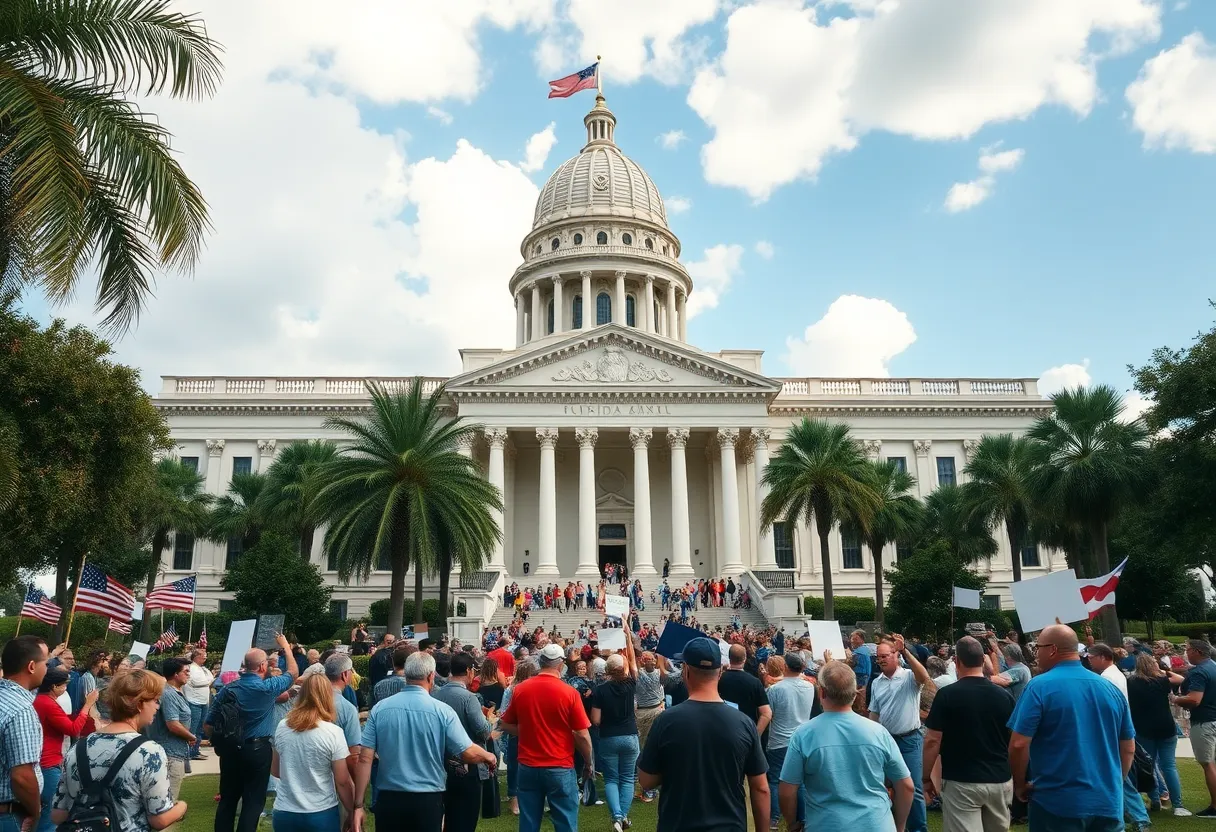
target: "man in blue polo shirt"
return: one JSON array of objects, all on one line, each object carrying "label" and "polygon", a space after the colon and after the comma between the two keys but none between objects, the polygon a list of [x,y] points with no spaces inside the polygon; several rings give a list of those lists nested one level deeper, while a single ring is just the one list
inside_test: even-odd
[{"label": "man in blue polo shirt", "polygon": [[[1088,832],[1121,832],[1124,828],[1122,782],[1134,760],[1134,732],[1127,700],[1113,684],[1081,666],[1077,636],[1069,626],[1054,625],[1041,631],[1038,642],[1038,664],[1046,671],[1028,682],[1011,718],[1010,762],[1016,797],[1029,803],[1030,829],[1083,828]],[[1034,774],[1033,782],[1027,780],[1028,763]]]}]

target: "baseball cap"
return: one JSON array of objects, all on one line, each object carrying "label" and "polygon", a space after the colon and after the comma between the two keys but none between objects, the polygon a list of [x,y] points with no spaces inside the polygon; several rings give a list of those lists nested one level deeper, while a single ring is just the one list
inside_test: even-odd
[{"label": "baseball cap", "polygon": [[542,661],[547,664],[551,664],[554,662],[564,660],[564,653],[562,648],[556,644],[547,644],[540,652],[540,656]]},{"label": "baseball cap", "polygon": [[786,666],[790,671],[799,672],[803,671],[805,664],[800,654],[791,652],[784,655],[784,659]]},{"label": "baseball cap", "polygon": [[721,667],[721,651],[717,643],[708,638],[700,637],[691,639],[684,647],[683,651],[675,656],[675,660],[682,662],[696,669],[712,669]]}]

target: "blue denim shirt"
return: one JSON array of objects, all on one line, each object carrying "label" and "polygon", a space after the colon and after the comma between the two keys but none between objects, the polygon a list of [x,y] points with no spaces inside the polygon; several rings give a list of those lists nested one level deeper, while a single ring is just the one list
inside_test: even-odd
[{"label": "blue denim shirt", "polygon": [[[264,678],[255,673],[243,671],[237,679],[222,688],[222,692],[235,694],[242,714],[244,740],[273,736],[277,722],[274,706],[276,698],[292,686],[294,680],[288,675]],[[216,707],[221,697],[217,695],[205,720],[206,725],[212,725]]]}]

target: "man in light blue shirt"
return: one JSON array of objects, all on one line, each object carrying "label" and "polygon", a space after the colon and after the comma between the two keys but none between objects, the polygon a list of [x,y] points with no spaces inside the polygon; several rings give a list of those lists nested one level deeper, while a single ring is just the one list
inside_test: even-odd
[{"label": "man in light blue shirt", "polygon": [[[894,635],[893,644],[885,641],[878,646],[876,656],[880,672],[871,685],[869,707],[871,719],[880,723],[892,735],[913,778],[915,794],[907,826],[909,832],[925,832],[927,825],[926,807],[922,790],[923,738],[920,716],[920,693],[922,687],[934,684],[927,671],[899,635]],[[902,656],[908,667],[900,667],[899,660]]]},{"label": "man in light blue shirt", "polygon": [[[806,792],[806,828],[876,832],[903,832],[916,789],[895,741],[883,727],[852,712],[852,705],[857,693],[854,670],[842,662],[834,661],[824,664],[818,675],[818,690],[824,713],[796,729],[789,743],[780,776],[779,802],[789,830],[800,829],[796,812],[800,787]],[[894,785],[894,813],[885,785],[887,779]]]},{"label": "man in light blue shirt", "polygon": [[361,733],[357,708],[349,702],[345,695],[345,691],[349,685],[354,673],[352,660],[349,655],[338,653],[327,658],[324,664],[324,672],[334,690],[335,724],[343,731],[351,756],[358,755],[361,741]]},{"label": "man in light blue shirt", "polygon": [[[355,795],[364,795],[369,784],[373,757],[379,755],[376,804],[373,808],[378,832],[397,832],[409,829],[421,832],[440,832],[444,815],[444,794],[447,779],[446,758],[455,757],[468,764],[497,765],[497,757],[471,741],[453,708],[430,696],[435,676],[435,658],[425,651],[409,655],[405,667],[406,689],[375,704],[364,726],[355,781]],[[363,832],[365,811],[358,807],[354,813],[353,832]]]},{"label": "man in light blue shirt", "polygon": [[[780,681],[770,686],[767,693],[772,715],[766,752],[771,799],[770,825],[774,827],[779,817],[778,794],[778,781],[792,736],[798,727],[809,721],[815,709],[815,687],[803,677],[804,664],[802,654],[791,652],[784,655],[785,675]],[[798,797],[798,821],[805,821],[805,794],[800,790]]]}]

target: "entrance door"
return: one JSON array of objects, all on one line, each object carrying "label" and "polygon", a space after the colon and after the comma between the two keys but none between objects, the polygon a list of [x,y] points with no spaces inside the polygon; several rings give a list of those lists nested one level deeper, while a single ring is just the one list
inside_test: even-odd
[{"label": "entrance door", "polygon": [[623,544],[600,544],[598,548],[599,552],[598,562],[601,577],[604,573],[605,566],[610,563],[614,563],[623,566],[627,564],[626,555],[626,546]]},{"label": "entrance door", "polygon": [[598,525],[598,563],[601,577],[603,575],[606,564],[611,563],[627,566],[627,526],[623,523],[604,522]]}]

